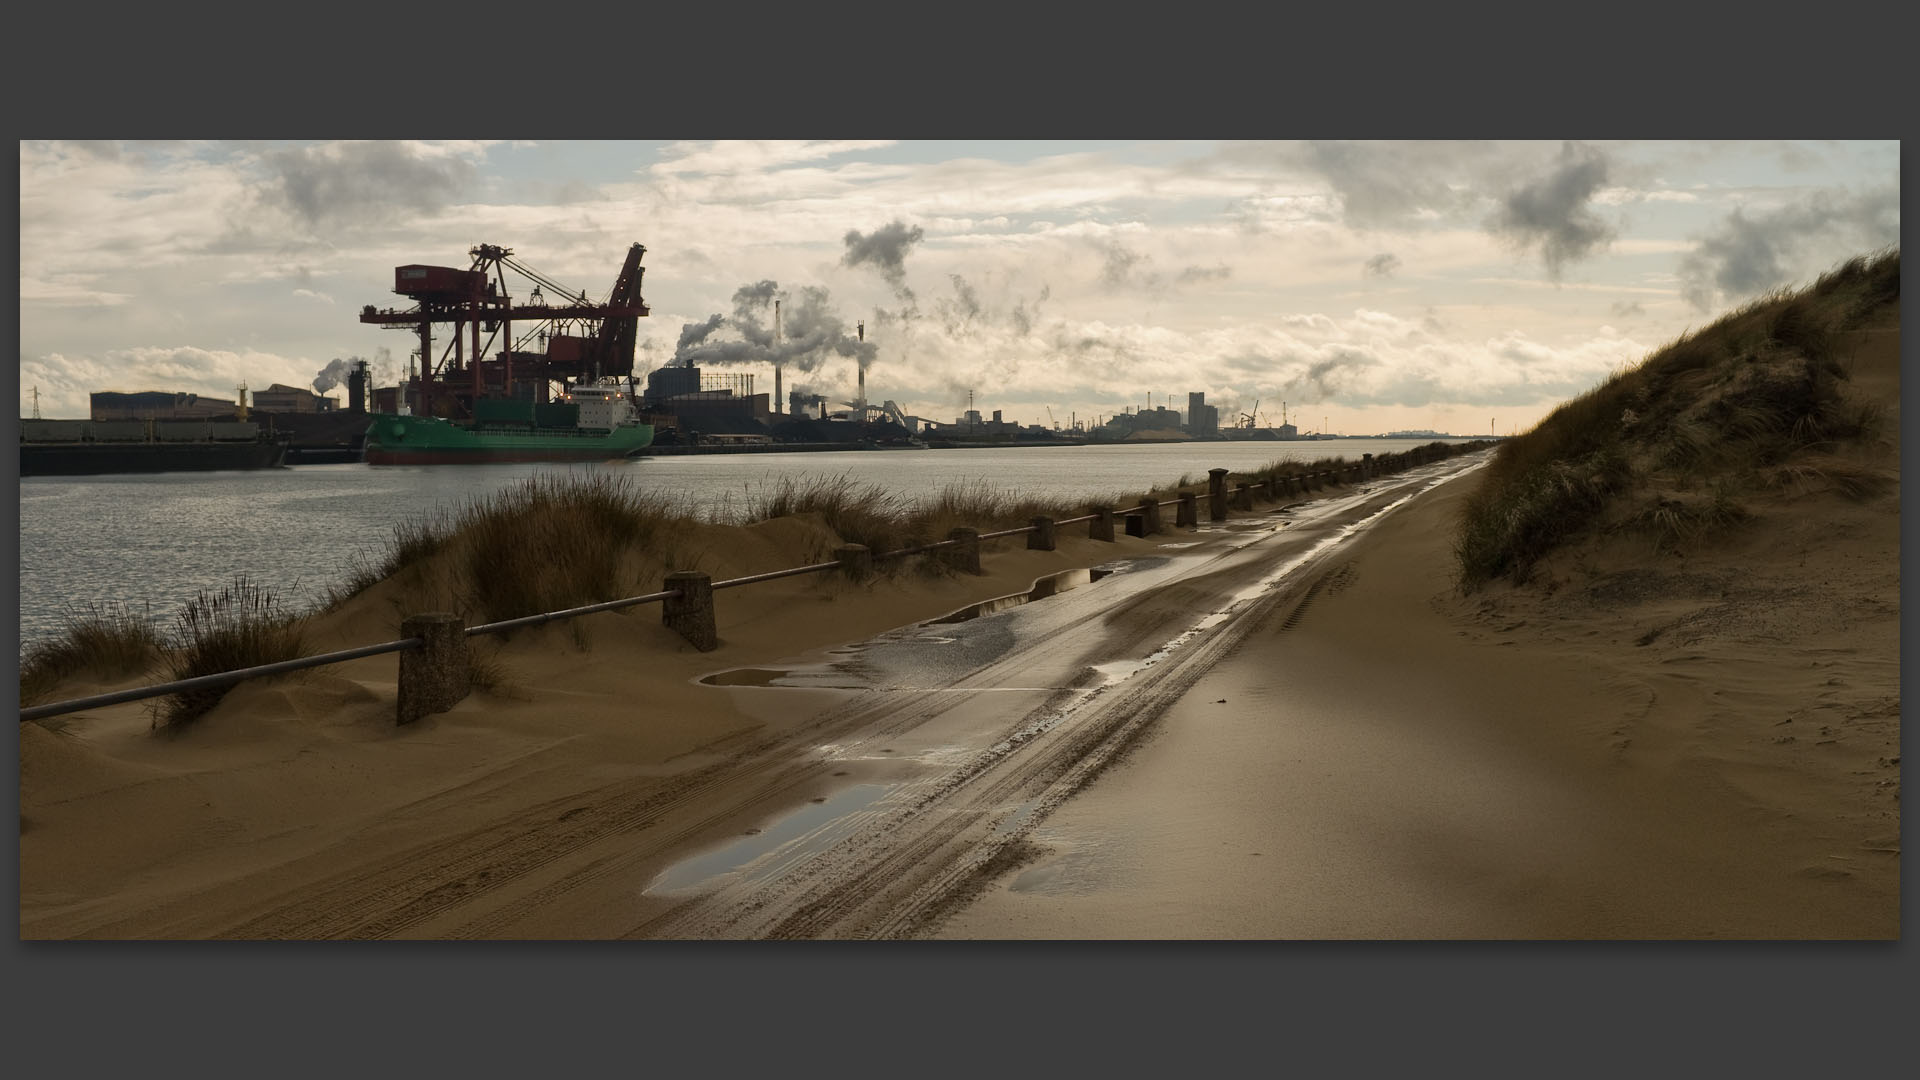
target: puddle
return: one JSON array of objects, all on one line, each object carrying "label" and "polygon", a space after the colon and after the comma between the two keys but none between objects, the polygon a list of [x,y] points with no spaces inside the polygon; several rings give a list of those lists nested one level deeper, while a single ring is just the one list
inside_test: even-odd
[{"label": "puddle", "polygon": [[892,787],[884,784],[859,784],[843,790],[821,802],[794,811],[758,833],[742,837],[718,849],[678,862],[658,875],[642,892],[652,894],[692,891],[713,885],[718,879],[747,869],[751,864],[764,860],[765,865],[754,868],[748,876],[763,879],[777,874],[843,838],[852,831],[851,824],[837,821],[879,801]]},{"label": "puddle", "polygon": [[1116,572],[1113,567],[1103,566],[1065,571],[1036,580],[1028,592],[1007,595],[964,607],[944,616],[929,621],[928,625],[952,624],[971,620],[1023,605],[1032,601],[1049,598],[1082,585],[1097,581]]},{"label": "puddle", "polygon": [[777,680],[791,674],[788,671],[756,668],[742,668],[718,672],[705,676],[699,680],[702,684],[720,686],[773,686]]}]

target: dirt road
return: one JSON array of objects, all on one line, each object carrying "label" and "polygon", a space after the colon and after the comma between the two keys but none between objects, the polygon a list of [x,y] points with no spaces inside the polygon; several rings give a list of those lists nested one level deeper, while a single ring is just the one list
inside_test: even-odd
[{"label": "dirt road", "polygon": [[[1034,593],[883,635],[857,646],[770,667],[713,673],[706,680],[770,722],[757,732],[425,845],[407,845],[398,820],[384,854],[324,881],[302,884],[219,935],[234,938],[845,938],[911,936],[925,931],[1013,855],[1033,828],[1111,762],[1234,643],[1250,620],[1280,604],[1310,605],[1320,580],[1314,573],[1348,539],[1419,492],[1478,464],[1473,456],[1414,469],[1319,501],[1202,527],[1160,552],[1042,581]],[[407,809],[407,817],[469,815],[487,780],[438,793]]]}]

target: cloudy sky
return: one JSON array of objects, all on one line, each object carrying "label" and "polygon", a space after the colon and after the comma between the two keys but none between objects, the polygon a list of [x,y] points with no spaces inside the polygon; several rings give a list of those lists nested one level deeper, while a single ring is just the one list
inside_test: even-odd
[{"label": "cloudy sky", "polygon": [[1559,402],[1741,302],[1899,240],[1898,142],[871,142],[21,142],[21,412],[84,417],[90,391],[187,390],[231,399],[235,386],[310,385],[337,360],[368,358],[384,386],[403,373],[411,336],[358,323],[361,305],[394,305],[392,267],[413,262],[466,267],[473,244],[492,243],[569,288],[604,297],[631,242],[647,246],[640,368],[691,358],[709,370],[747,371],[769,392],[770,298],[781,297],[790,342],[786,385],[851,399],[860,352],[848,338],[866,323],[869,398],[949,421],[968,403],[1022,422],[1084,420],[1201,391],[1227,415],[1258,406],[1260,421],[1357,434],[1422,427],[1465,434],[1526,429]]}]

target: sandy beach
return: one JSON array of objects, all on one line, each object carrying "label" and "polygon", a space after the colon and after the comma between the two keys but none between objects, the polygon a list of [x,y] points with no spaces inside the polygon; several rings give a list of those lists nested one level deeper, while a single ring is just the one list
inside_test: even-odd
[{"label": "sandy beach", "polygon": [[[924,934],[973,939],[1190,938],[1897,938],[1899,931],[1898,488],[1862,501],[1826,491],[1776,493],[1731,540],[1671,558],[1623,536],[1557,554],[1530,585],[1455,591],[1448,543],[1471,474],[1414,499],[1250,608],[1236,645],[1156,710],[1126,753],[1034,824],[1011,857],[978,870]],[[1057,552],[996,545],[981,577],[904,574],[861,585],[830,577],[785,579],[720,595],[720,649],[700,654],[662,626],[653,608],[518,634],[496,653],[505,684],[404,729],[393,725],[395,658],[373,657],[282,681],[247,684],[181,736],[156,738],[139,703],[21,727],[21,934],[22,938],[645,937],[657,902],[640,894],[665,856],[635,854],[631,837],[694,853],[869,777],[817,770],[730,803],[698,779],[793,736],[820,742],[819,716],[849,713],[859,691],[827,687],[755,694],[700,683],[713,672],[782,667],[1097,563],[1222,551],[1247,535],[1206,527],[1106,544],[1064,530]],[[778,569],[837,541],[816,518],[705,528],[690,540],[715,578]],[[320,650],[387,639],[404,603],[385,585],[313,628]],[[1855,391],[1897,398],[1897,332],[1858,337]],[[1133,632],[1165,623],[1166,613],[1141,607]],[[105,689],[68,684],[59,699]]]},{"label": "sandy beach", "polygon": [[[1148,742],[1036,830],[1027,859],[944,925],[940,936],[992,938],[1702,938],[1893,939],[1900,935],[1899,492],[1860,503],[1832,493],[1778,496],[1733,540],[1671,559],[1627,538],[1587,545],[1554,558],[1533,587],[1495,586],[1468,598],[1451,588],[1448,546],[1466,479],[1435,492],[1362,538],[1309,596],[1266,612],[1262,626],[1168,711]],[[1853,334],[1853,391],[1898,406],[1898,331]],[[1876,462],[1893,467],[1898,448],[1885,446]]]}]

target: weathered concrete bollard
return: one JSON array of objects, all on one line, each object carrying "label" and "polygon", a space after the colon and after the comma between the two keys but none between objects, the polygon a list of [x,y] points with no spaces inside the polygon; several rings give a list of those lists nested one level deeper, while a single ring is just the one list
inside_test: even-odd
[{"label": "weathered concrete bollard", "polygon": [[1363,455],[1362,462],[1360,468],[1360,476],[1363,481],[1372,479],[1373,470],[1373,455],[1369,453]]},{"label": "weathered concrete bollard", "polygon": [[1216,522],[1226,520],[1227,514],[1225,479],[1229,470],[1221,468],[1209,470],[1209,506],[1210,520]]},{"label": "weathered concrete bollard", "polygon": [[1253,507],[1251,489],[1248,484],[1240,484],[1235,487],[1232,505],[1234,509],[1242,511],[1251,511]]},{"label": "weathered concrete bollard", "polygon": [[872,575],[873,567],[871,551],[866,545],[856,544],[846,544],[835,549],[835,556],[842,570],[849,579],[858,582],[865,581]]},{"label": "weathered concrete bollard", "polygon": [[1044,516],[1036,516],[1031,519],[1031,529],[1027,535],[1027,548],[1031,550],[1056,551],[1054,519]]},{"label": "weathered concrete bollard", "polygon": [[1182,492],[1179,497],[1179,501],[1176,511],[1176,527],[1197,527],[1197,496],[1190,492]]},{"label": "weathered concrete bollard", "polygon": [[700,651],[711,651],[717,647],[717,628],[710,575],[697,571],[674,571],[666,575],[662,590],[675,590],[679,595],[666,597],[662,605],[662,623],[680,634]]},{"label": "weathered concrete bollard", "polygon": [[408,724],[426,715],[446,710],[466,697],[470,689],[471,670],[464,625],[458,616],[450,613],[426,613],[405,617],[401,626],[402,638],[419,637],[424,647],[400,652],[396,724]]},{"label": "weathered concrete bollard", "polygon": [[1111,507],[1102,506],[1095,509],[1089,524],[1089,539],[1110,542],[1114,541],[1114,513]]},{"label": "weathered concrete bollard", "polygon": [[1125,534],[1132,537],[1143,537],[1147,535],[1145,516],[1144,512],[1136,511],[1125,514]]},{"label": "weathered concrete bollard", "polygon": [[956,571],[978,575],[982,573],[980,562],[978,530],[959,526],[950,531],[949,540],[955,542],[953,546],[946,549],[948,564]]},{"label": "weathered concrete bollard", "polygon": [[1144,517],[1143,527],[1145,531],[1143,535],[1153,535],[1163,532],[1161,509],[1157,501],[1150,497],[1141,499],[1140,506]]}]

